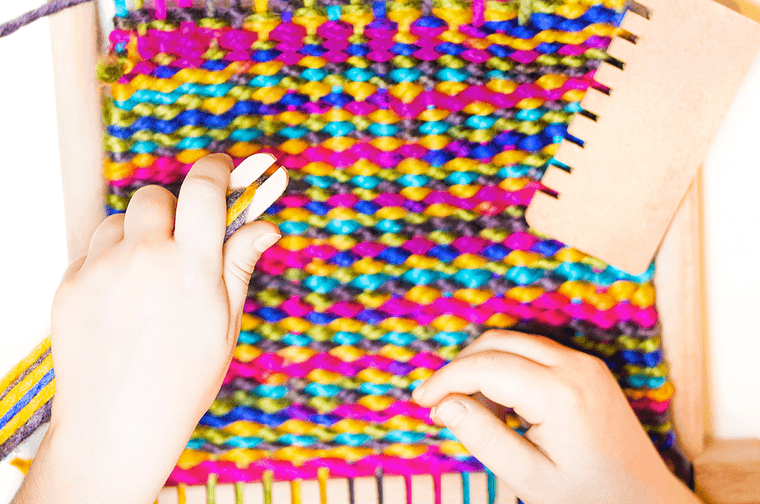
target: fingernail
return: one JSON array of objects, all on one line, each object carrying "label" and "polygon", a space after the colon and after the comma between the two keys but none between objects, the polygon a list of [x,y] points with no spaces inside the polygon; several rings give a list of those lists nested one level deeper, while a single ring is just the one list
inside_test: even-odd
[{"label": "fingernail", "polygon": [[228,165],[228,169],[231,171],[235,168],[234,163],[232,157],[225,153],[215,153],[207,155],[221,160],[226,164]]},{"label": "fingernail", "polygon": [[262,253],[277,242],[282,236],[276,233],[268,232],[255,239],[253,243],[253,248],[259,252]]},{"label": "fingernail", "polygon": [[234,161],[232,157],[228,155],[223,153],[222,155],[230,170],[231,171],[235,169]]},{"label": "fingernail", "polygon": [[425,388],[425,382],[423,382],[417,386],[413,391],[412,393],[412,397],[415,401],[419,401],[419,399],[423,396]]},{"label": "fingernail", "polygon": [[451,400],[438,406],[437,407],[435,413],[439,420],[446,425],[450,425],[456,418],[465,413],[466,409],[464,404],[457,400]]}]

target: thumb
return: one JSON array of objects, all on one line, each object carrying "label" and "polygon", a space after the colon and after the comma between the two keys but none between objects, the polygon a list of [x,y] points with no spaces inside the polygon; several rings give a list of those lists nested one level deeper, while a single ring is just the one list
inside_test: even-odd
[{"label": "thumb", "polygon": [[226,286],[232,320],[239,319],[247,293],[250,277],[258,260],[263,252],[276,243],[282,237],[275,225],[265,222],[255,222],[243,226],[234,233],[224,245],[223,266],[223,280]]}]

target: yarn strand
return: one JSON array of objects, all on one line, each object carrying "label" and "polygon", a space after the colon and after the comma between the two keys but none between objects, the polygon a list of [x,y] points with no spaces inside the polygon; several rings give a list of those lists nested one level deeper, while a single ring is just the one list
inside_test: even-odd
[{"label": "yarn strand", "polygon": [[0,25],[0,38],[4,37],[13,33],[25,26],[41,18],[54,14],[71,7],[90,2],[95,0],[55,0],[22,15],[17,18]]}]

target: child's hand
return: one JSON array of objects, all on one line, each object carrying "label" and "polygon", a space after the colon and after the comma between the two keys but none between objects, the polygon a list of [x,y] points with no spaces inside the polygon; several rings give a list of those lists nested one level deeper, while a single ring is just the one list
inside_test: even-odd
[{"label": "child's hand", "polygon": [[[609,369],[599,359],[567,348],[546,338],[505,331],[489,331],[464,350],[450,363],[435,373],[414,391],[413,397],[421,405],[433,408],[431,415],[434,420],[447,426],[466,448],[528,504],[649,503],[698,503],[696,497],[670,473],[638,421]],[[478,392],[496,403],[512,408],[531,426],[522,437],[508,427],[479,402],[467,396]]]},{"label": "child's hand", "polygon": [[212,402],[221,385],[235,345],[250,276],[259,255],[281,237],[274,225],[260,222],[243,226],[223,245],[226,221],[225,197],[232,164],[227,156],[215,155],[198,160],[182,186],[178,201],[165,189],[152,185],[136,191],[125,214],[107,218],[96,230],[87,255],[69,267],[55,297],[52,314],[52,343],[56,380],[51,426],[28,479],[34,491],[20,491],[19,501],[71,502],[152,503],[181,453],[196,424]]}]

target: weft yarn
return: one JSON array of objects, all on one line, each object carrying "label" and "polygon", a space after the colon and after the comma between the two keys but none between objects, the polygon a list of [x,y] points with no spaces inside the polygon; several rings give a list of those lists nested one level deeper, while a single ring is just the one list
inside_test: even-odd
[{"label": "weft yarn", "polygon": [[[353,478],[377,473],[405,475],[483,470],[448,430],[433,426],[426,411],[411,400],[411,390],[488,328],[507,328],[548,335],[568,345],[602,357],[616,376],[655,444],[673,467],[680,466],[667,409],[673,391],[661,353],[652,268],[640,276],[629,275],[531,230],[522,216],[584,95],[612,37],[622,34],[623,2],[533,1],[524,24],[526,2],[470,1],[381,2],[303,1],[256,1],[253,6],[174,7],[158,1],[155,9],[136,9],[116,18],[109,42],[119,69],[105,107],[107,200],[111,212],[122,211],[134,189],[150,182],[176,187],[193,161],[210,152],[226,152],[237,161],[256,152],[272,152],[291,173],[289,189],[264,217],[279,226],[284,238],[262,256],[252,279],[238,346],[220,394],[197,428],[167,484],[258,481],[266,474],[278,480],[314,479],[326,468],[332,476]],[[519,431],[526,427],[512,415],[508,423]]]},{"label": "weft yarn", "polygon": [[[435,0],[390,2],[256,0],[253,6],[179,3],[176,7],[157,0],[154,8],[127,9],[119,0],[109,56],[117,62],[100,72],[111,85],[104,109],[108,212],[122,212],[136,188],[155,182],[176,191],[192,163],[210,152],[226,152],[237,162],[256,152],[270,152],[290,171],[291,183],[284,197],[269,209],[265,218],[278,225],[284,238],[262,256],[252,279],[238,345],[220,394],[195,431],[167,484],[175,485],[326,478],[392,474],[463,472],[483,470],[449,432],[431,424],[427,410],[411,402],[411,390],[488,328],[506,328],[547,335],[567,345],[600,356],[612,370],[656,447],[674,470],[687,479],[688,467],[678,453],[668,411],[673,390],[663,358],[651,269],[635,277],[529,229],[523,214],[571,121],[613,37],[620,35],[624,3],[616,0],[558,1]],[[520,432],[527,427],[511,414],[507,423]]]}]

